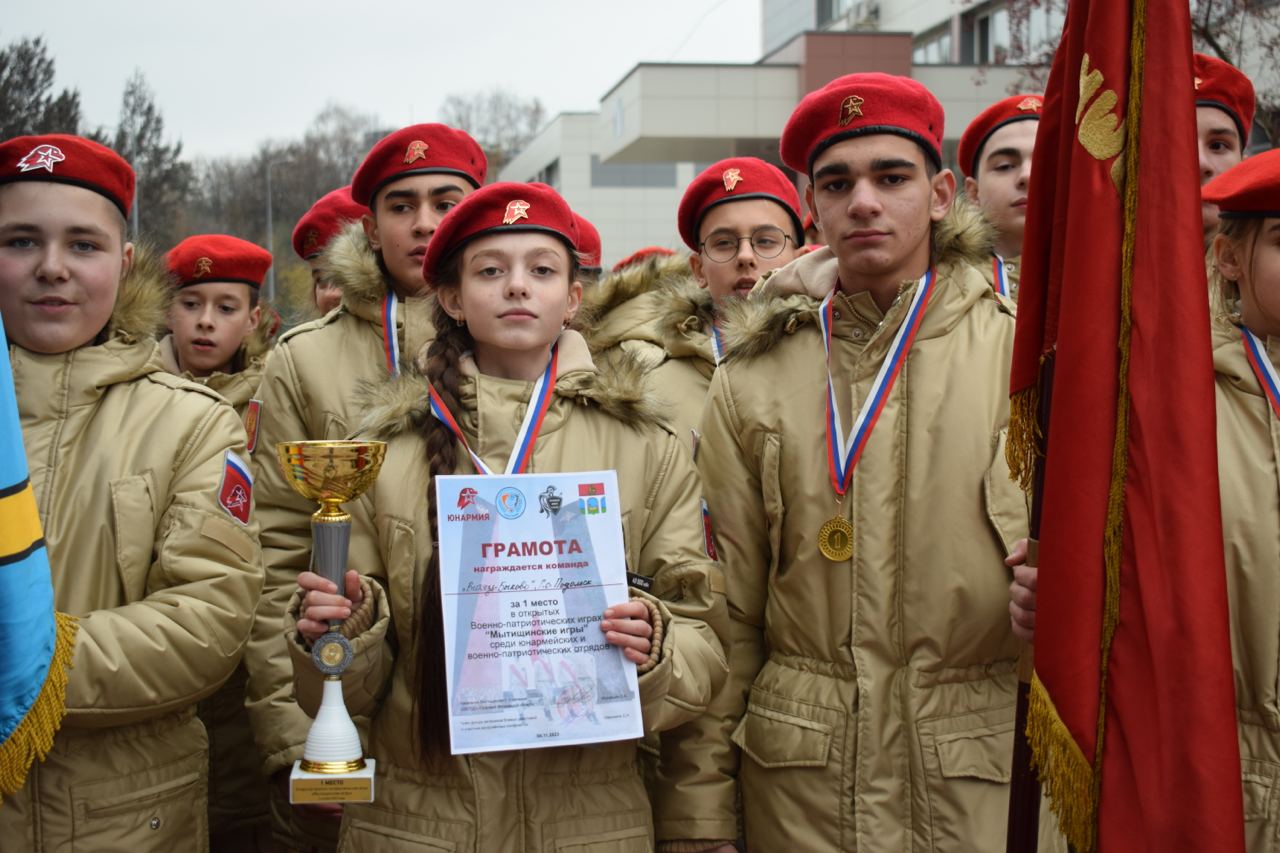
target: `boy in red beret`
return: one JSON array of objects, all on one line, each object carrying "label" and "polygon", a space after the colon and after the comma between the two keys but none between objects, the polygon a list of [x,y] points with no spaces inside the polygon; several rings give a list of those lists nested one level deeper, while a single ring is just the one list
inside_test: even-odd
[{"label": "boy in red beret", "polygon": [[[168,315],[169,334],[160,340],[160,354],[165,368],[171,374],[195,381],[216,392],[232,405],[245,424],[250,463],[256,447],[258,404],[251,399],[259,384],[269,344],[269,329],[259,297],[261,284],[272,261],[270,253],[254,244],[228,235],[212,234],[189,237],[178,244],[164,257],[174,292]],[[210,847],[217,852],[269,850],[268,795],[244,705],[247,671],[241,665],[216,694],[200,702],[196,709],[210,736],[209,805]]]},{"label": "boy in red beret", "polygon": [[232,409],[213,391],[163,372],[154,340],[169,298],[163,265],[127,241],[125,220],[134,195],[134,171],[114,151],[78,136],[24,136],[0,143],[0,311],[8,341],[34,496],[40,509],[59,618],[78,619],[65,694],[66,715],[49,754],[0,809],[0,837],[6,850],[45,851],[74,849],[146,851],[208,850],[207,735],[194,710],[236,669],[262,581],[244,429]]},{"label": "boy in red beret", "polygon": [[[483,152],[468,134],[441,124],[419,124],[397,130],[374,145],[352,178],[351,199],[369,211],[329,240],[317,261],[320,277],[339,286],[343,299],[338,309],[283,336],[268,358],[260,389],[260,441],[270,449],[283,440],[348,438],[361,417],[361,390],[399,372],[402,358],[413,359],[434,335],[430,317],[435,306],[422,272],[427,245],[446,212],[483,183],[487,166]],[[311,721],[293,700],[291,663],[281,637],[285,608],[299,573],[310,566],[310,517],[315,507],[295,493],[274,464],[260,470],[258,510],[268,534],[262,541],[267,580],[246,659],[250,675],[247,704],[266,773],[277,778],[272,804],[275,828],[284,836],[330,849],[336,843],[337,807],[289,807],[283,795],[294,759],[299,758]],[[353,566],[369,563],[376,542],[365,505],[357,502],[348,507],[354,516],[350,558]]]},{"label": "boy in red beret", "polygon": [[[729,683],[700,724],[720,747],[698,793],[700,838],[725,839],[743,823],[750,850],[997,850],[1004,842],[1018,643],[1007,622],[1008,555],[1028,527],[1023,494],[1009,479],[1002,446],[1008,419],[1008,371],[1014,328],[1013,305],[996,297],[979,268],[990,260],[985,226],[975,209],[953,205],[956,177],[942,167],[943,109],[935,97],[916,80],[878,73],[842,76],[802,99],[780,136],[783,162],[811,179],[806,199],[827,245],[775,272],[754,297],[722,306],[725,355],[712,378],[702,423],[698,463],[728,590],[733,636]],[[689,787],[672,794],[693,802]]]},{"label": "boy in red beret", "polygon": [[698,175],[686,189],[677,212],[677,229],[692,255],[655,257],[614,272],[584,298],[581,321],[593,353],[618,347],[640,354],[650,367],[655,390],[669,405],[670,417],[679,434],[692,442],[710,379],[719,358],[721,343],[715,326],[716,305],[745,296],[761,277],[793,260],[804,240],[798,193],[790,180],[777,168],[756,157],[737,157],[714,163]]},{"label": "boy in red beret", "polygon": [[341,302],[341,289],[322,275],[319,260],[323,251],[332,239],[350,223],[359,222],[369,213],[368,208],[355,202],[351,196],[351,187],[348,185],[332,191],[319,199],[297,223],[292,235],[292,246],[297,256],[306,262],[311,272],[313,287],[313,302],[321,315],[326,314],[338,307]]},{"label": "boy in red beret", "polygon": [[1043,104],[1041,95],[1021,94],[1003,99],[980,113],[966,129],[959,141],[958,156],[967,198],[975,204],[995,231],[994,253],[986,272],[996,293],[1016,300],[1033,152]]},{"label": "boy in red beret", "polygon": [[[1202,186],[1243,160],[1254,118],[1256,106],[1254,88],[1249,78],[1233,66],[1217,58],[1198,53],[1193,55],[1193,84],[1196,112]],[[1219,220],[1216,206],[1206,201],[1201,204],[1206,247],[1213,235]]]}]

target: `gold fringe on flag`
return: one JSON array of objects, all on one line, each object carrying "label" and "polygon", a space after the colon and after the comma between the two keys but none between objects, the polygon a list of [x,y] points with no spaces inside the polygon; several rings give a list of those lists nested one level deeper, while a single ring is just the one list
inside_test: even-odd
[{"label": "gold fringe on flag", "polygon": [[1096,801],[1093,794],[1093,768],[1060,717],[1044,685],[1033,675],[1029,697],[1026,734],[1032,755],[1032,764],[1044,786],[1053,812],[1057,817],[1064,836],[1076,853],[1092,853],[1096,845]]},{"label": "gold fringe on flag", "polygon": [[44,758],[52,747],[54,739],[65,715],[65,703],[68,672],[72,665],[72,658],[78,622],[74,616],[55,611],[55,645],[46,678],[39,694],[21,722],[0,747],[0,804],[4,797],[12,795],[22,788],[33,761]]},{"label": "gold fringe on flag", "polygon": [[1032,491],[1036,463],[1043,453],[1043,433],[1039,420],[1041,389],[1038,382],[1013,394],[1010,399],[1009,425],[1005,452],[1011,478],[1028,494]]}]

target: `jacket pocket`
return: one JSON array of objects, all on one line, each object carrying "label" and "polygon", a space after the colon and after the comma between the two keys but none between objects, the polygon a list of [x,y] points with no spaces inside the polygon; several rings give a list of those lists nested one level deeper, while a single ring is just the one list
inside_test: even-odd
[{"label": "jacket pocket", "polygon": [[1280,841],[1275,816],[1275,804],[1280,778],[1280,764],[1242,757],[1242,780],[1246,849],[1252,853],[1273,853],[1280,850]]},{"label": "jacket pocket", "polygon": [[400,828],[349,818],[343,821],[338,846],[339,853],[397,853],[401,851],[408,853],[453,853],[459,849],[455,842],[434,837],[416,828]]},{"label": "jacket pocket", "polygon": [[1014,720],[1014,706],[1003,706],[972,713],[921,721],[919,728],[927,788],[928,830],[932,850],[937,852],[998,849],[1003,845],[1006,829]]},{"label": "jacket pocket", "polygon": [[174,850],[206,851],[208,846],[207,803],[207,762],[203,750],[174,762],[116,778],[71,786],[74,828],[74,851],[120,850],[132,853],[167,853]]},{"label": "jacket pocket", "polygon": [[654,850],[653,833],[650,816],[647,811],[625,811],[554,822],[548,829],[548,837],[544,839],[544,848],[560,853],[650,853]]},{"label": "jacket pocket", "polygon": [[989,521],[1006,554],[1011,551],[1015,542],[1028,535],[1029,511],[1026,496],[1012,479],[1006,458],[1007,430],[1000,430],[995,437],[994,454],[984,478],[983,486],[985,507]]},{"label": "jacket pocket", "polygon": [[[743,754],[739,775],[746,835],[753,849],[785,849],[788,839],[805,838],[812,842],[812,849],[849,849],[853,842],[843,837],[842,828],[851,822],[845,811],[851,803],[846,789],[852,768],[855,738],[855,715],[847,711],[806,702],[753,686],[744,715],[730,738]],[[788,678],[802,678],[800,673],[785,672]]]},{"label": "jacket pocket", "polygon": [[142,599],[147,595],[146,582],[153,559],[153,547],[155,540],[155,517],[149,478],[139,474],[114,480],[109,483],[112,505],[116,563],[127,602],[131,603]]}]

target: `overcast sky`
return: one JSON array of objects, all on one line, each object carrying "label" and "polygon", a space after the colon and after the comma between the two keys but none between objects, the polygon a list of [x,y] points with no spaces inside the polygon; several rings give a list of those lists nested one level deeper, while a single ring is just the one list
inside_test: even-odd
[{"label": "overcast sky", "polygon": [[297,138],[329,101],[376,114],[387,126],[434,120],[445,96],[500,86],[522,97],[540,97],[550,113],[598,109],[599,99],[638,62],[754,62],[760,55],[760,0],[440,0],[398,1],[324,0],[207,0],[203,2],[43,0],[31,3],[9,2],[0,27],[0,44],[43,34],[56,62],[57,86],[78,88],[88,125],[115,125],[124,83],[135,68],[142,69],[155,92],[169,132],[182,140],[188,152],[199,157],[249,153],[261,140]]}]

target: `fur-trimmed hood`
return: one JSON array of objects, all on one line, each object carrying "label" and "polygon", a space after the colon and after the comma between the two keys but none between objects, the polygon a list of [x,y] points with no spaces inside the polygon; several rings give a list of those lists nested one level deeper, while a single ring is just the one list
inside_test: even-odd
[{"label": "fur-trimmed hood", "polygon": [[[754,357],[772,348],[779,340],[808,324],[817,322],[817,306],[832,289],[837,277],[837,260],[829,247],[824,247],[800,257],[763,277],[748,299],[726,304],[720,312],[726,358],[732,360]],[[994,231],[972,204],[958,198],[946,216],[933,227],[934,263],[939,280],[930,310],[919,333],[922,340],[946,332],[969,306],[985,298],[997,299],[981,270],[990,261]],[[915,282],[903,282],[904,291]],[[945,306],[942,311],[934,310],[937,305]]]},{"label": "fur-trimmed hood", "polygon": [[575,320],[575,326],[583,331],[592,352],[603,352],[625,341],[642,340],[661,346],[665,342],[658,328],[661,318],[661,299],[657,294],[670,288],[693,280],[688,255],[682,253],[670,256],[655,256],[605,276],[597,284],[587,288],[582,305]]},{"label": "fur-trimmed hood", "polygon": [[169,277],[163,255],[144,243],[135,244],[133,266],[121,282],[114,307],[106,329],[108,338],[122,337],[131,340],[154,339],[166,326],[167,314],[172,298]]},{"label": "fur-trimmed hood", "polygon": [[[665,425],[660,404],[648,388],[646,376],[648,369],[641,359],[622,351],[610,352],[593,360],[582,336],[572,329],[561,334],[559,360],[555,388],[557,398],[576,404],[591,406],[630,426]],[[355,434],[372,439],[388,440],[402,434],[420,430],[430,414],[427,388],[428,382],[421,360],[405,367],[398,377],[362,389],[359,396],[365,414]],[[459,393],[464,405],[475,404],[476,368],[467,356],[459,367],[464,376]]]},{"label": "fur-trimmed hood", "polygon": [[320,256],[320,270],[323,278],[339,287],[343,294],[343,304],[350,309],[358,309],[371,303],[379,303],[389,290],[390,285],[383,272],[377,255],[370,246],[362,225],[359,221],[347,224],[327,245]]},{"label": "fur-trimmed hood", "polygon": [[708,289],[701,286],[691,277],[673,282],[658,292],[657,305],[659,316],[655,326],[656,330],[663,340],[667,352],[672,358],[695,357],[710,361],[714,366],[714,357],[710,345],[708,330],[716,319],[715,305]]}]

